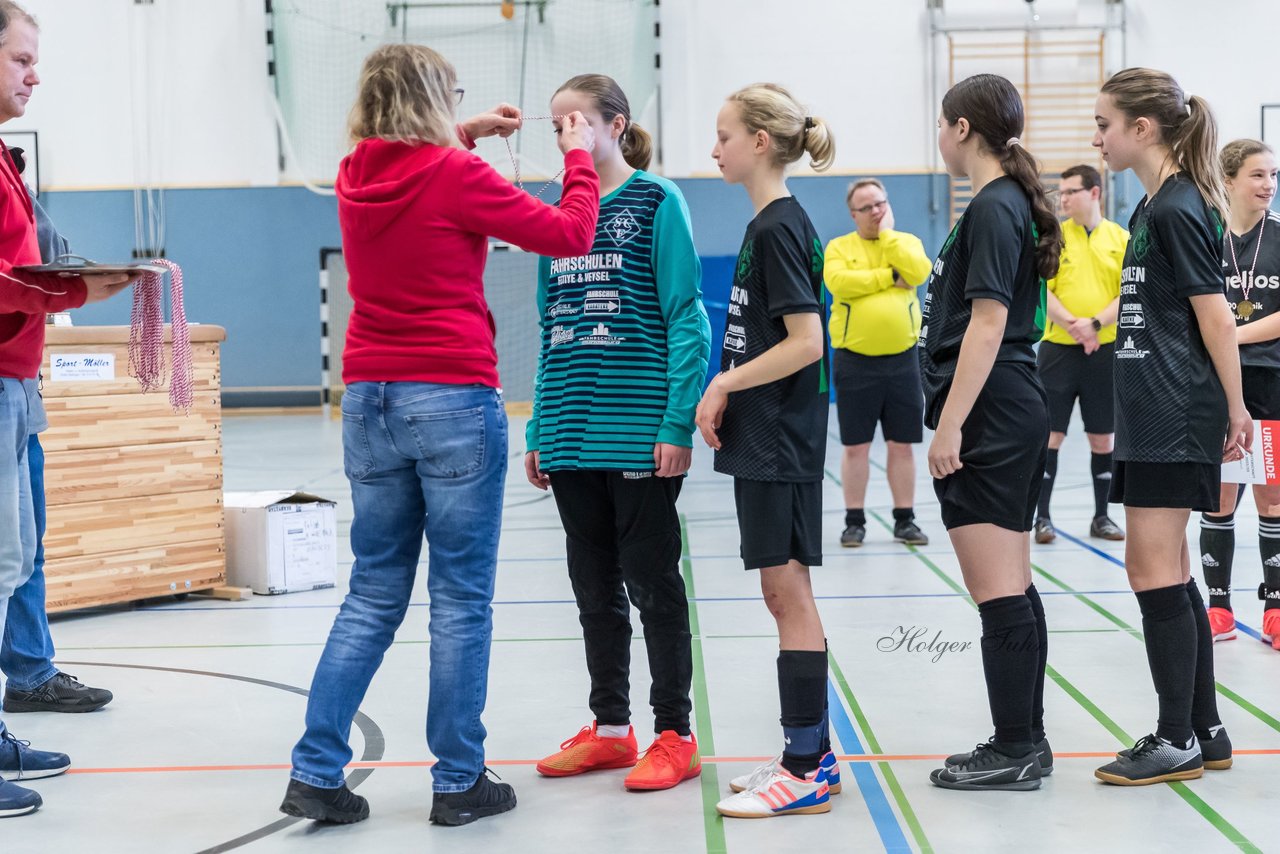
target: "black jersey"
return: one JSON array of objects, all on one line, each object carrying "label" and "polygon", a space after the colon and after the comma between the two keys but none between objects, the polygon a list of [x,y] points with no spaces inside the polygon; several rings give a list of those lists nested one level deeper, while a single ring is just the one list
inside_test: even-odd
[{"label": "black jersey", "polygon": [[1225,394],[1201,336],[1190,297],[1222,293],[1223,228],[1219,216],[1212,211],[1191,180],[1179,172],[1166,180],[1152,198],[1143,197],[1130,221],[1131,240],[1126,250],[1121,280],[1121,298],[1127,307],[1115,341],[1116,460],[1153,463],[1220,463],[1228,420]]},{"label": "black jersey", "polygon": [[1008,308],[1008,317],[996,361],[1035,364],[1034,344],[1041,339],[1044,325],[1044,283],[1037,274],[1035,255],[1036,238],[1030,202],[1015,179],[1003,175],[982,188],[952,229],[933,267],[922,312],[921,361],[926,400],[926,425],[935,430],[954,374],[963,338],[971,320],[973,299],[994,299]]},{"label": "black jersey", "polygon": [[824,337],[823,358],[778,381],[732,393],[718,433],[723,446],[715,453],[715,470],[748,480],[806,482],[822,480],[825,456],[828,403],[825,305],[822,295],[824,249],[811,221],[797,199],[789,196],[771,202],[749,223],[736,263],[721,357],[721,371],[728,371],[755,358],[788,337],[783,317],[810,312],[819,315]]},{"label": "black jersey", "polygon": [[[1254,322],[1280,311],[1280,213],[1269,211],[1253,228],[1238,238],[1227,231],[1223,259],[1226,297],[1236,315],[1237,327]],[[1280,338],[1239,346],[1241,363],[1245,365],[1280,369]],[[1232,253],[1233,248],[1235,253],[1233,264]]]}]

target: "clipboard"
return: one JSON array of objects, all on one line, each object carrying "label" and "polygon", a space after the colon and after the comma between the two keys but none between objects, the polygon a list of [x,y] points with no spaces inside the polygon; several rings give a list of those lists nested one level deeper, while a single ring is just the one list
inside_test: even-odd
[{"label": "clipboard", "polygon": [[18,266],[13,269],[21,272],[51,274],[67,277],[88,274],[117,274],[148,273],[163,274],[169,271],[158,265],[142,262],[117,264],[96,262],[78,255],[60,255],[52,263],[44,264]]}]

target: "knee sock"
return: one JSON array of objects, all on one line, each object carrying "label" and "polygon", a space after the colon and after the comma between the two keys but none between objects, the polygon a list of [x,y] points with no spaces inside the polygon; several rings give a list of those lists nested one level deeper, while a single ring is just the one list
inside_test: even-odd
[{"label": "knee sock", "polygon": [[1037,743],[1045,738],[1043,698],[1048,646],[1047,627],[1042,601],[1034,584],[1026,588],[1026,595],[1031,604],[1032,610],[1035,617],[1038,640],[1038,656],[1031,722],[1033,743]]},{"label": "knee sock", "polygon": [[1091,457],[1091,469],[1093,489],[1095,501],[1095,517],[1101,517],[1106,516],[1108,512],[1107,508],[1112,476],[1112,453],[1103,454],[1093,453]]},{"label": "knee sock", "polygon": [[1270,517],[1259,515],[1259,540],[1264,580],[1258,594],[1265,604],[1263,610],[1280,609],[1280,517]]},{"label": "knee sock", "polygon": [[1201,515],[1200,549],[1203,572],[1209,596],[1209,606],[1231,610],[1230,587],[1235,541],[1235,526],[1234,513],[1219,516]]},{"label": "knee sock", "polygon": [[780,721],[784,736],[783,766],[789,773],[801,778],[818,768],[822,755],[822,729],[827,678],[827,657],[825,652],[781,650],[777,660],[777,666],[781,711]]},{"label": "knee sock", "polygon": [[1047,449],[1045,467],[1037,510],[1037,518],[1050,518],[1050,502],[1057,471],[1059,451],[1055,449]]},{"label": "knee sock", "polygon": [[1142,613],[1142,622],[1149,665],[1159,704],[1159,715],[1156,735],[1181,747],[1189,742],[1194,734],[1191,721],[1196,673],[1198,632],[1187,587],[1181,583],[1173,586],[1138,592],[1136,596]]},{"label": "knee sock", "polygon": [[1010,756],[1022,756],[1032,750],[1032,718],[1039,649],[1037,622],[1030,599],[1025,594],[990,600],[979,605],[983,631],[981,645],[984,671],[995,734],[993,741],[998,750]]},{"label": "knee sock", "polygon": [[[821,725],[820,742],[819,751],[823,756],[832,750],[830,736],[829,692],[824,678],[823,701],[823,716]],[[824,639],[824,645],[827,650],[823,657],[829,657],[829,640]]]},{"label": "knee sock", "polygon": [[863,508],[848,508],[845,514],[845,528],[855,525],[865,526],[866,522],[865,513]]},{"label": "knee sock", "polygon": [[1195,579],[1191,579],[1186,586],[1197,630],[1196,667],[1192,708],[1192,725],[1198,739],[1207,740],[1212,737],[1211,729],[1221,724],[1216,701],[1212,632],[1203,601]]}]

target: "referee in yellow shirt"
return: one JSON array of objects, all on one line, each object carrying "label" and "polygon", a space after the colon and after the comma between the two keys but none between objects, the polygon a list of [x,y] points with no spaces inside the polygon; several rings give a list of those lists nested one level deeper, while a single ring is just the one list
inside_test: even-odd
[{"label": "referee in yellow shirt", "polygon": [[1089,535],[1108,540],[1124,540],[1125,534],[1107,514],[1107,499],[1110,490],[1114,425],[1113,364],[1117,326],[1138,328],[1143,320],[1141,312],[1124,313],[1120,297],[1121,268],[1129,234],[1122,226],[1103,218],[1101,211],[1101,175],[1090,165],[1078,165],[1063,171],[1059,188],[1061,211],[1068,217],[1062,224],[1064,241],[1058,276],[1047,283],[1049,320],[1038,353],[1039,374],[1049,398],[1050,431],[1044,479],[1033,529],[1036,543],[1052,543],[1057,536],[1050,516],[1050,502],[1058,465],[1058,453],[1064,439],[1077,397],[1091,453],[1091,470],[1095,507]]},{"label": "referee in yellow shirt", "polygon": [[918,237],[894,229],[894,217],[882,182],[868,177],[851,184],[846,199],[857,230],[829,242],[825,253],[824,280],[834,300],[828,327],[833,351],[837,412],[843,453],[842,472],[846,514],[841,546],[861,547],[865,536],[865,497],[869,474],[869,449],[879,422],[887,445],[887,473],[893,501],[894,539],[919,546],[929,542],[914,520],[915,464],[911,445],[923,441],[923,397],[916,346],[922,322],[915,288],[925,282],[933,266]]}]

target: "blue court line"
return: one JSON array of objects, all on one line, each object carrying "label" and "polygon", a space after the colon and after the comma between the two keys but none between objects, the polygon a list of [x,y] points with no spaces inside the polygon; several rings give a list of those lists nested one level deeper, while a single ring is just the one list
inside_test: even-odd
[{"label": "blue court line", "polygon": [[[169,606],[165,605],[145,606],[135,610],[153,612],[208,612],[224,610],[280,610],[303,609],[332,609],[340,607],[340,603],[261,605],[232,603],[223,605],[196,606],[184,605]],[[935,592],[933,593],[820,595],[814,596],[815,600],[880,600],[934,598],[964,598],[968,595],[951,592]],[[1078,594],[1099,595],[1119,595],[1132,594],[1129,589],[1115,590],[1093,590],[1069,591],[1051,590],[1041,591],[1041,596],[1074,596]],[[574,600],[494,600],[491,605],[576,605]],[[696,602],[762,602],[764,597],[756,596],[735,597],[698,597],[690,600]],[[427,607],[430,602],[411,602],[407,607]]]},{"label": "blue court line", "polygon": [[[1057,530],[1058,535],[1063,537],[1081,547],[1125,569],[1125,563],[1113,555],[1094,546],[1072,535],[1061,530]],[[1237,616],[1236,627],[1249,636],[1260,642],[1264,642],[1259,631],[1240,621]]]},{"label": "blue court line", "polygon": [[[853,775],[882,842],[887,852],[912,852],[911,848],[906,839],[897,816],[890,805],[873,767],[867,762],[848,762],[846,767]],[[828,682],[828,704],[831,723],[846,755],[866,755],[834,684],[829,677]]]}]

